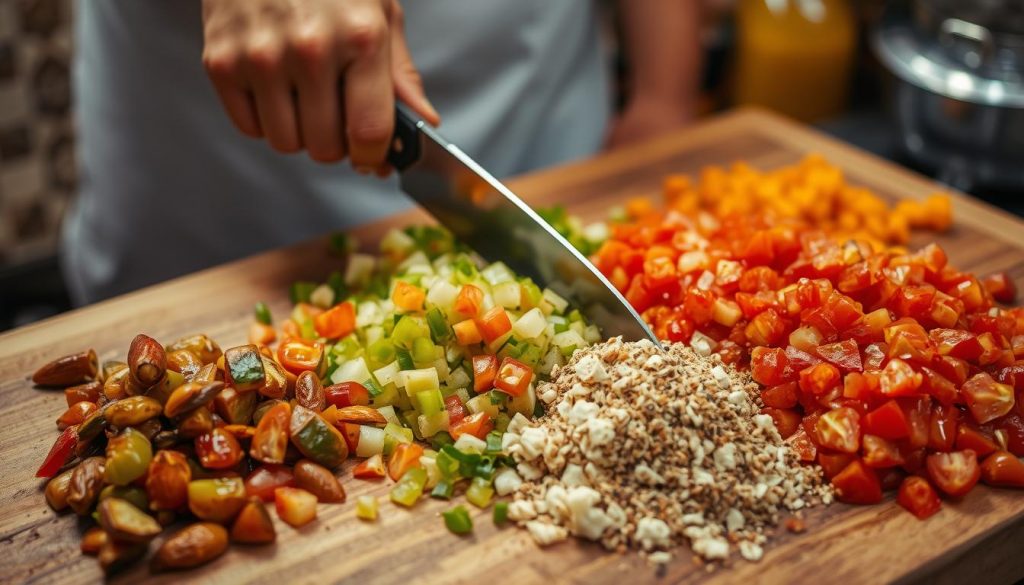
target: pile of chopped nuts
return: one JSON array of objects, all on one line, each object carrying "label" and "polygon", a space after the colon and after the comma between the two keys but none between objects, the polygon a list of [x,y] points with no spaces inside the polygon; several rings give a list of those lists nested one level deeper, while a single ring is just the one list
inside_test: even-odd
[{"label": "pile of chopped nuts", "polygon": [[777,525],[781,513],[833,500],[816,467],[802,466],[778,434],[771,417],[757,413],[756,386],[748,375],[723,364],[717,355],[703,356],[678,343],[663,351],[648,341],[629,343],[616,339],[576,352],[568,364],[554,371],[550,382],[538,386],[538,397],[547,405],[547,415],[533,422],[517,415],[504,436],[505,447],[518,463],[516,470],[505,469],[494,482],[499,493],[515,493],[508,517],[527,529],[541,546],[567,539],[569,534],[601,542],[607,549],[641,549],[654,563],[670,560],[669,550],[688,540],[694,553],[707,560],[725,560],[735,547],[745,560],[760,560],[766,538],[765,529]]}]

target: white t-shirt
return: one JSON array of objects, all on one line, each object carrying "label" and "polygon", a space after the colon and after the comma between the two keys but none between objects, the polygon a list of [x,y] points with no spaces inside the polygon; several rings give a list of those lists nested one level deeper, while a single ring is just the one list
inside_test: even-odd
[{"label": "white t-shirt", "polygon": [[[77,54],[74,74],[79,130],[80,194],[64,223],[62,247],[64,271],[75,301],[90,302],[213,265],[393,213],[413,204],[389,181],[360,176],[345,164],[321,165],[302,155],[280,155],[263,142],[244,137],[232,127],[201,66],[202,36],[199,0],[91,0],[77,3]],[[408,40],[430,98],[443,117],[441,132],[500,177],[592,154],[601,146],[609,114],[608,81],[598,35],[594,4],[588,0],[404,0]]]}]

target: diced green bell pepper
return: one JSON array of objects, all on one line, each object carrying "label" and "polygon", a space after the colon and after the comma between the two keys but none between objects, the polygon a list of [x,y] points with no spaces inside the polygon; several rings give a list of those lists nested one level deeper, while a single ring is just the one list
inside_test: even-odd
[{"label": "diced green bell pepper", "polygon": [[478,477],[474,477],[466,493],[466,499],[472,504],[480,508],[486,508],[489,504],[494,494],[494,490],[491,481]]},{"label": "diced green bell pepper", "polygon": [[407,507],[412,507],[418,500],[422,494],[427,478],[426,470],[421,467],[415,467],[408,470],[395,485],[390,492],[390,499],[397,504]]},{"label": "diced green bell pepper", "polygon": [[106,482],[122,486],[130,483],[145,474],[152,458],[152,447],[147,437],[140,432],[131,427],[127,427],[118,435],[108,441],[106,452],[106,460],[104,470],[104,478]]},{"label": "diced green bell pepper", "polygon": [[470,534],[473,530],[473,525],[472,520],[467,510],[464,506],[460,505],[442,513],[443,518],[446,526],[452,533],[459,535]]}]

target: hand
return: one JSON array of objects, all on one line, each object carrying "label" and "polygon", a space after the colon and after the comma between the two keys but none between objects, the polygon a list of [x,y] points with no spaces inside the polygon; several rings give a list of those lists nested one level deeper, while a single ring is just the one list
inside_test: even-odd
[{"label": "hand", "polygon": [[660,135],[685,125],[692,119],[691,109],[684,104],[675,103],[667,100],[638,98],[629,103],[620,116],[614,120],[605,145],[606,149],[613,149]]},{"label": "hand", "polygon": [[348,156],[359,172],[384,172],[394,124],[394,99],[400,98],[428,122],[437,126],[440,118],[425,95],[405,41],[402,10],[396,0],[203,0],[204,41],[203,64],[230,118],[241,132],[254,138],[265,138],[274,149],[289,154],[305,149],[313,160],[332,163]]}]

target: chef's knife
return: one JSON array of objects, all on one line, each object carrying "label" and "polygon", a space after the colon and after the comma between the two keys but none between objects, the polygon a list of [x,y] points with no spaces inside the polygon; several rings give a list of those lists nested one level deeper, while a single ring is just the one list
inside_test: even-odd
[{"label": "chef's knife", "polygon": [[399,171],[402,189],[457,237],[487,260],[503,262],[518,273],[530,277],[576,304],[600,328],[605,336],[621,336],[627,340],[649,339],[657,344],[657,339],[636,312],[608,280],[578,251],[515,194],[457,147],[400,103],[396,105],[395,137],[387,160]]}]

